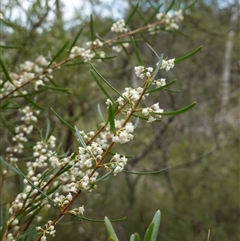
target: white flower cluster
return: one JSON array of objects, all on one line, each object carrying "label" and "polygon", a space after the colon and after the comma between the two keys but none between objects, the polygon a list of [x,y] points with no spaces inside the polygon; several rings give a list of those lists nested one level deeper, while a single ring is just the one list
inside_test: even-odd
[{"label": "white flower cluster", "polygon": [[91,50],[80,47],[75,46],[71,49],[69,57],[72,58],[76,58],[74,57],[81,56],[83,59],[84,63],[86,63],[90,61],[95,57],[95,53]]},{"label": "white flower cluster", "polygon": [[39,111],[34,111],[28,106],[19,111],[24,114],[21,118],[21,121],[25,122],[22,125],[15,127],[15,135],[12,137],[13,145],[6,148],[6,151],[8,154],[5,159],[11,163],[15,163],[19,160],[18,159],[14,154],[19,154],[23,152],[24,145],[23,144],[23,143],[28,141],[27,136],[32,132],[33,128],[33,123],[37,122],[37,117],[35,116],[39,114]]},{"label": "white flower cluster", "polygon": [[142,109],[142,113],[143,115],[148,117],[148,121],[147,121],[148,123],[151,122],[155,121],[157,118],[155,117],[157,114],[158,118],[161,118],[162,116],[158,114],[164,113],[162,112],[165,110],[161,109],[160,110],[159,104],[158,102],[153,105],[149,107],[143,108]]},{"label": "white flower cluster", "polygon": [[[47,82],[51,77],[52,79],[52,75],[50,75],[52,71],[52,69],[47,69],[45,74],[41,75],[40,74],[44,72],[49,63],[43,56],[39,56],[35,61],[35,62],[30,61],[26,61],[22,64],[19,65],[20,74],[14,73],[10,73],[10,76],[12,80],[12,82],[9,80],[5,80],[7,81],[0,80],[0,85],[3,85],[1,89],[0,90],[0,98],[2,98],[6,95],[15,90],[19,87],[23,85],[28,82],[33,82],[34,85],[34,89],[37,91],[39,88],[39,86],[44,86],[44,82]],[[21,94],[27,94],[27,90],[23,90],[22,89]],[[40,75],[36,80],[32,81],[37,75]],[[17,90],[14,94],[14,96],[18,94]]]},{"label": "white flower cluster", "polygon": [[139,99],[143,92],[143,88],[141,87],[136,88],[136,89],[129,87],[127,88],[125,88],[125,92],[117,99],[117,101],[119,104],[119,106],[121,106],[125,104],[127,100],[127,102],[131,105],[134,105]]},{"label": "white flower cluster", "polygon": [[50,235],[50,236],[54,237],[56,232],[54,225],[52,225],[52,221],[50,219],[45,226],[45,229],[41,228],[40,226],[36,227],[36,231],[43,236],[41,238],[40,240],[42,241],[46,241],[47,240],[46,235]]},{"label": "white flower cluster", "polygon": [[110,166],[115,170],[113,170],[113,174],[115,177],[118,173],[122,172],[122,171],[127,163],[128,159],[124,156],[120,156],[120,154],[116,153],[112,158],[110,162]]},{"label": "white flower cluster", "polygon": [[112,135],[112,141],[116,143],[120,143],[122,144],[128,142],[133,139],[133,135],[131,134],[134,130],[134,127],[132,123],[131,122],[127,122],[125,126],[119,129],[113,137]]},{"label": "white flower cluster", "polygon": [[95,46],[97,46],[102,47],[103,45],[103,43],[98,39],[93,40],[95,41],[90,41],[86,43],[87,46],[91,48]]},{"label": "white flower cluster", "polygon": [[69,193],[65,196],[63,195],[59,195],[59,193],[56,193],[55,196],[54,201],[58,206],[62,208],[68,204],[69,204],[69,203],[72,199],[73,198],[71,193]]},{"label": "white flower cluster", "polygon": [[161,66],[160,69],[166,69],[164,70],[168,71],[173,68],[174,68],[175,62],[175,58],[167,60],[162,60]]},{"label": "white flower cluster", "polygon": [[129,43],[123,43],[120,45],[121,44],[113,46],[112,49],[114,51],[118,53],[122,51],[123,47],[126,48],[129,46]]},{"label": "white flower cluster", "polygon": [[166,25],[166,30],[175,30],[179,28],[178,23],[184,19],[182,9],[178,10],[171,13],[158,13],[156,16],[157,19],[159,20],[163,20],[167,26]]},{"label": "white flower cluster", "polygon": [[137,66],[133,69],[135,70],[135,74],[138,75],[136,76],[142,79],[145,77],[149,78],[151,75],[153,71],[153,68],[151,67]]},{"label": "white flower cluster", "polygon": [[157,86],[155,87],[159,87],[167,85],[166,84],[166,79],[162,78],[161,78],[157,80],[153,80],[152,84],[155,85]]},{"label": "white flower cluster", "polygon": [[[48,141],[44,142],[38,142],[34,148],[33,147],[34,151],[33,155],[36,159],[32,162],[26,162],[27,170],[27,172],[26,176],[28,180],[24,179],[24,184],[26,185],[23,191],[17,195],[15,199],[12,203],[9,209],[9,214],[11,215],[16,212],[23,208],[23,206],[27,206],[31,201],[31,197],[33,197],[38,191],[37,189],[33,189],[33,188],[28,182],[29,179],[35,186],[41,187],[40,188],[46,185],[46,181],[42,181],[42,174],[40,173],[36,174],[37,170],[37,168],[44,167],[48,165],[46,162],[47,159],[54,154],[49,148],[55,149],[55,142],[56,138],[52,136],[51,136]],[[39,207],[46,202],[41,200],[39,203]],[[31,206],[28,207],[31,208]]]},{"label": "white flower cluster", "polygon": [[75,208],[69,211],[67,212],[76,216],[83,216],[83,214],[85,210],[84,205],[80,206],[79,208]]},{"label": "white flower cluster", "polygon": [[55,152],[52,150],[50,149],[54,149],[56,145],[56,139],[54,136],[50,136],[48,140],[46,141],[41,141],[37,142],[33,149],[34,150],[33,155],[36,161],[27,163],[28,167],[28,173],[32,173],[35,168],[38,167],[45,167],[49,164],[45,161],[47,160],[53,156],[55,156]]},{"label": "white flower cluster", "polygon": [[111,27],[111,31],[114,32],[118,33],[127,32],[128,30],[128,28],[126,28],[125,20],[123,19],[118,20],[115,24],[114,22]]}]

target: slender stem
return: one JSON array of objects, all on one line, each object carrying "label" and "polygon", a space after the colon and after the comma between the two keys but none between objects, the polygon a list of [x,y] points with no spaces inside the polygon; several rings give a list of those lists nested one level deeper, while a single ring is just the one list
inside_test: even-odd
[{"label": "slender stem", "polygon": [[[132,36],[137,33],[147,30],[150,27],[147,25],[145,26],[144,26],[126,33],[119,35],[118,36],[111,39],[107,40],[103,43],[103,46],[106,45],[113,43],[117,40],[118,40],[122,39],[128,36]],[[25,86],[37,79],[41,76],[47,74],[48,74],[48,69],[46,69],[43,72],[37,75],[33,78],[19,86],[14,89],[4,96],[0,98],[0,102],[1,101],[5,99],[17,91],[18,91]],[[80,54],[70,58],[71,57],[64,59],[66,60],[60,61],[59,63],[55,63],[53,64],[55,65],[50,68],[49,69],[53,70],[57,69],[66,63],[71,61],[79,57],[81,57],[81,54]],[[164,21],[160,20],[162,21],[158,21],[150,25],[153,26],[158,26],[164,23]],[[101,47],[99,46],[95,46],[90,50],[95,50]]]}]

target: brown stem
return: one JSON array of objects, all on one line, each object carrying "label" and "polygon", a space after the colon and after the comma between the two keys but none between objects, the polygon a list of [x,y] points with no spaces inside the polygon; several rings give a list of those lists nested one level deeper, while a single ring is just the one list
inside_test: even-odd
[{"label": "brown stem", "polygon": [[[144,26],[135,30],[119,35],[118,36],[111,39],[107,40],[103,43],[103,46],[106,45],[110,44],[117,40],[119,40],[128,36],[131,36],[139,32],[141,32],[148,29],[150,27],[147,25],[145,26]],[[6,99],[6,98],[30,83],[39,78],[39,77],[48,73],[48,70],[46,69],[41,73],[35,76],[35,77],[19,86],[20,87],[17,87],[1,98],[0,97],[0,101]],[[55,65],[50,68],[53,70],[54,70],[60,67],[66,63],[81,56],[81,54],[79,54],[72,58],[70,58],[70,57],[64,60],[54,64]],[[150,25],[153,26],[157,26],[163,24],[161,23],[165,23],[163,21],[159,21],[152,24]],[[99,48],[99,46],[95,46],[90,50],[94,50]]]}]

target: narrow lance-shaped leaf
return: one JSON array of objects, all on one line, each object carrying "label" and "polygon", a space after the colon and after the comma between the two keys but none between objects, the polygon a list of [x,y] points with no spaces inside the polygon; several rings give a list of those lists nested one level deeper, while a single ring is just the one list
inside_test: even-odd
[{"label": "narrow lance-shaped leaf", "polygon": [[171,10],[175,3],[175,0],[173,0],[169,6],[165,13],[166,14]]},{"label": "narrow lance-shaped leaf", "polygon": [[69,49],[68,54],[69,55],[71,51],[71,50],[75,45],[83,30],[84,26],[82,26],[74,39]]},{"label": "narrow lance-shaped leaf", "polygon": [[[169,112],[165,112],[159,113],[159,115],[167,116],[170,115],[177,115],[185,112],[191,109],[196,103],[197,102],[193,102],[193,103],[181,109],[175,111]],[[153,113],[157,115],[158,115],[158,113]]]},{"label": "narrow lance-shaped leaf", "polygon": [[147,43],[146,42],[147,45],[157,57],[159,60],[160,58],[160,57],[157,53],[151,46],[152,45],[150,45]]},{"label": "narrow lance-shaped leaf", "polygon": [[107,229],[109,236],[113,239],[111,240],[118,241],[119,241],[114,230],[112,225],[110,221],[106,216],[104,220],[105,224],[105,225]]},{"label": "narrow lance-shaped leaf", "polygon": [[191,57],[201,50],[202,46],[198,47],[197,49],[190,53],[180,58],[174,60],[176,61],[173,62],[177,63],[187,59]]},{"label": "narrow lance-shaped leaf", "polygon": [[141,66],[144,66],[143,62],[141,58],[138,50],[134,39],[132,36],[132,43],[133,49],[138,61]]},{"label": "narrow lance-shaped leaf", "polygon": [[0,48],[13,49],[19,49],[23,47],[24,46],[18,45],[0,45]]},{"label": "narrow lance-shaped leaf", "polygon": [[116,93],[120,96],[122,96],[108,81],[103,77],[91,63],[89,63],[95,72],[104,82],[106,84]]},{"label": "narrow lance-shaped leaf", "polygon": [[93,18],[91,13],[90,18],[90,26],[91,40],[93,42],[95,38],[94,31]]},{"label": "narrow lance-shaped leaf", "polygon": [[159,60],[157,64],[157,66],[154,72],[152,78],[151,76],[151,80],[148,84],[148,88],[150,86],[152,82],[156,77],[156,76],[158,73],[162,64],[163,56],[163,54],[161,54]]},{"label": "narrow lance-shaped leaf", "polygon": [[71,130],[75,131],[75,128],[72,126],[59,115],[58,115],[57,111],[56,113],[52,107],[51,110],[57,117],[58,117],[60,121],[70,128]]},{"label": "narrow lance-shaped leaf", "polygon": [[47,121],[46,129],[45,136],[44,140],[46,141],[49,137],[50,129],[50,122],[48,118],[47,118],[46,122]]},{"label": "narrow lance-shaped leaf", "polygon": [[148,228],[146,232],[144,237],[144,241],[153,241],[152,236],[153,235],[154,223],[151,223]]},{"label": "narrow lance-shaped leaf", "polygon": [[50,62],[47,67],[48,68],[61,54],[65,49],[67,46],[69,42],[69,40],[67,40],[67,41],[60,49],[55,55]]},{"label": "narrow lance-shaped leaf", "polygon": [[151,93],[164,89],[169,86],[175,83],[176,81],[177,80],[172,80],[174,81],[171,81],[165,85],[163,86],[158,87],[154,89],[149,90],[145,93]]},{"label": "narrow lance-shaped leaf", "polygon": [[36,108],[42,110],[46,109],[42,107],[37,104],[35,104],[37,103],[31,100],[31,99],[24,95],[21,96],[28,101],[30,103]]},{"label": "narrow lance-shaped leaf", "polygon": [[179,90],[175,90],[167,88],[164,88],[165,91],[173,93],[179,93],[181,91]]},{"label": "narrow lance-shaped leaf", "polygon": [[157,174],[166,170],[170,168],[171,167],[168,167],[157,171],[143,172],[136,172],[125,170],[121,171],[128,174],[145,175],[150,175]]},{"label": "narrow lance-shaped leaf", "polygon": [[98,112],[103,122],[105,122],[105,120],[102,113],[100,104],[97,105]]},{"label": "narrow lance-shaped leaf", "polygon": [[138,127],[139,121],[139,116],[138,118],[137,116],[136,121],[134,125],[134,129],[136,129],[137,125]]},{"label": "narrow lance-shaped leaf", "polygon": [[10,81],[13,85],[13,82],[7,69],[4,63],[1,58],[0,56],[0,65],[5,75],[6,79],[6,81]]},{"label": "narrow lance-shaped leaf", "polygon": [[114,171],[112,170],[109,171],[102,176],[95,181],[97,182],[107,179],[107,177]]},{"label": "narrow lance-shaped leaf", "polygon": [[76,135],[77,135],[79,141],[85,149],[87,146],[84,140],[77,127],[75,126]]},{"label": "narrow lance-shaped leaf", "polygon": [[[103,223],[106,221],[102,219],[98,219],[88,218],[84,216],[78,216],[80,217],[76,217],[79,218],[81,220],[89,221],[92,222],[96,222]],[[110,222],[119,222],[124,220],[125,219],[127,218],[125,217],[118,219],[111,219]]]},{"label": "narrow lance-shaped leaf", "polygon": [[106,90],[96,76],[92,71],[91,69],[90,72],[93,77],[93,78],[101,90],[106,96],[106,97],[112,101],[113,103],[113,100]]},{"label": "narrow lance-shaped leaf", "polygon": [[140,237],[138,233],[135,233],[130,236],[130,241],[140,241]]},{"label": "narrow lance-shaped leaf", "polygon": [[35,185],[27,178],[25,174],[23,174],[21,170],[16,166],[17,167],[14,167],[7,162],[2,158],[0,157],[1,162],[7,166],[16,173],[25,178],[31,186],[37,190],[44,196],[48,199],[55,205],[55,202],[47,195],[40,189]]},{"label": "narrow lance-shaped leaf", "polygon": [[114,113],[112,105],[110,104],[108,107],[108,121],[110,125],[110,129],[113,134],[117,133],[116,132],[115,123],[114,117]]},{"label": "narrow lance-shaped leaf", "polygon": [[135,14],[138,8],[139,4],[139,1],[134,7],[127,20],[125,21],[126,25],[130,22],[132,18]]},{"label": "narrow lance-shaped leaf", "polygon": [[157,237],[160,224],[161,214],[160,210],[158,210],[155,214],[153,218],[152,223],[154,223],[154,229],[153,227],[152,237],[151,241],[156,241]]},{"label": "narrow lance-shaped leaf", "polygon": [[144,26],[148,24],[154,17],[155,19],[156,14],[160,11],[159,10],[163,4],[161,4],[156,8],[152,6],[152,7],[154,10],[153,14],[149,17],[147,21],[145,21]]},{"label": "narrow lance-shaped leaf", "polygon": [[188,5],[183,9],[183,13],[184,12],[187,10],[192,8],[198,1],[199,0],[196,0],[194,1]]}]

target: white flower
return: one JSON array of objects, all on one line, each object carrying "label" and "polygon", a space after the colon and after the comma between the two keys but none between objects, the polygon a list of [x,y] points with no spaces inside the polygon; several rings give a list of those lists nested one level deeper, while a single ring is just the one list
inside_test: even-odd
[{"label": "white flower", "polygon": [[158,87],[160,87],[166,85],[166,79],[162,78],[161,79],[155,80],[154,79],[153,84],[157,86]]},{"label": "white flower", "polygon": [[120,20],[119,20],[111,26],[111,31],[114,32],[119,33],[126,32],[129,30],[125,27],[126,25],[125,26],[125,21],[126,20],[122,19]]},{"label": "white flower", "polygon": [[167,60],[162,60],[161,66],[160,69],[166,69],[164,70],[168,71],[174,67],[175,62],[175,58]]},{"label": "white flower", "polygon": [[83,215],[83,214],[85,210],[84,205],[82,207],[81,205],[78,209],[79,214],[82,215]]},{"label": "white flower", "polygon": [[0,11],[0,20],[4,20],[4,16]]},{"label": "white flower", "polygon": [[113,50],[118,53],[122,51],[122,46],[120,45],[116,45],[118,46],[113,46],[112,49]]}]

